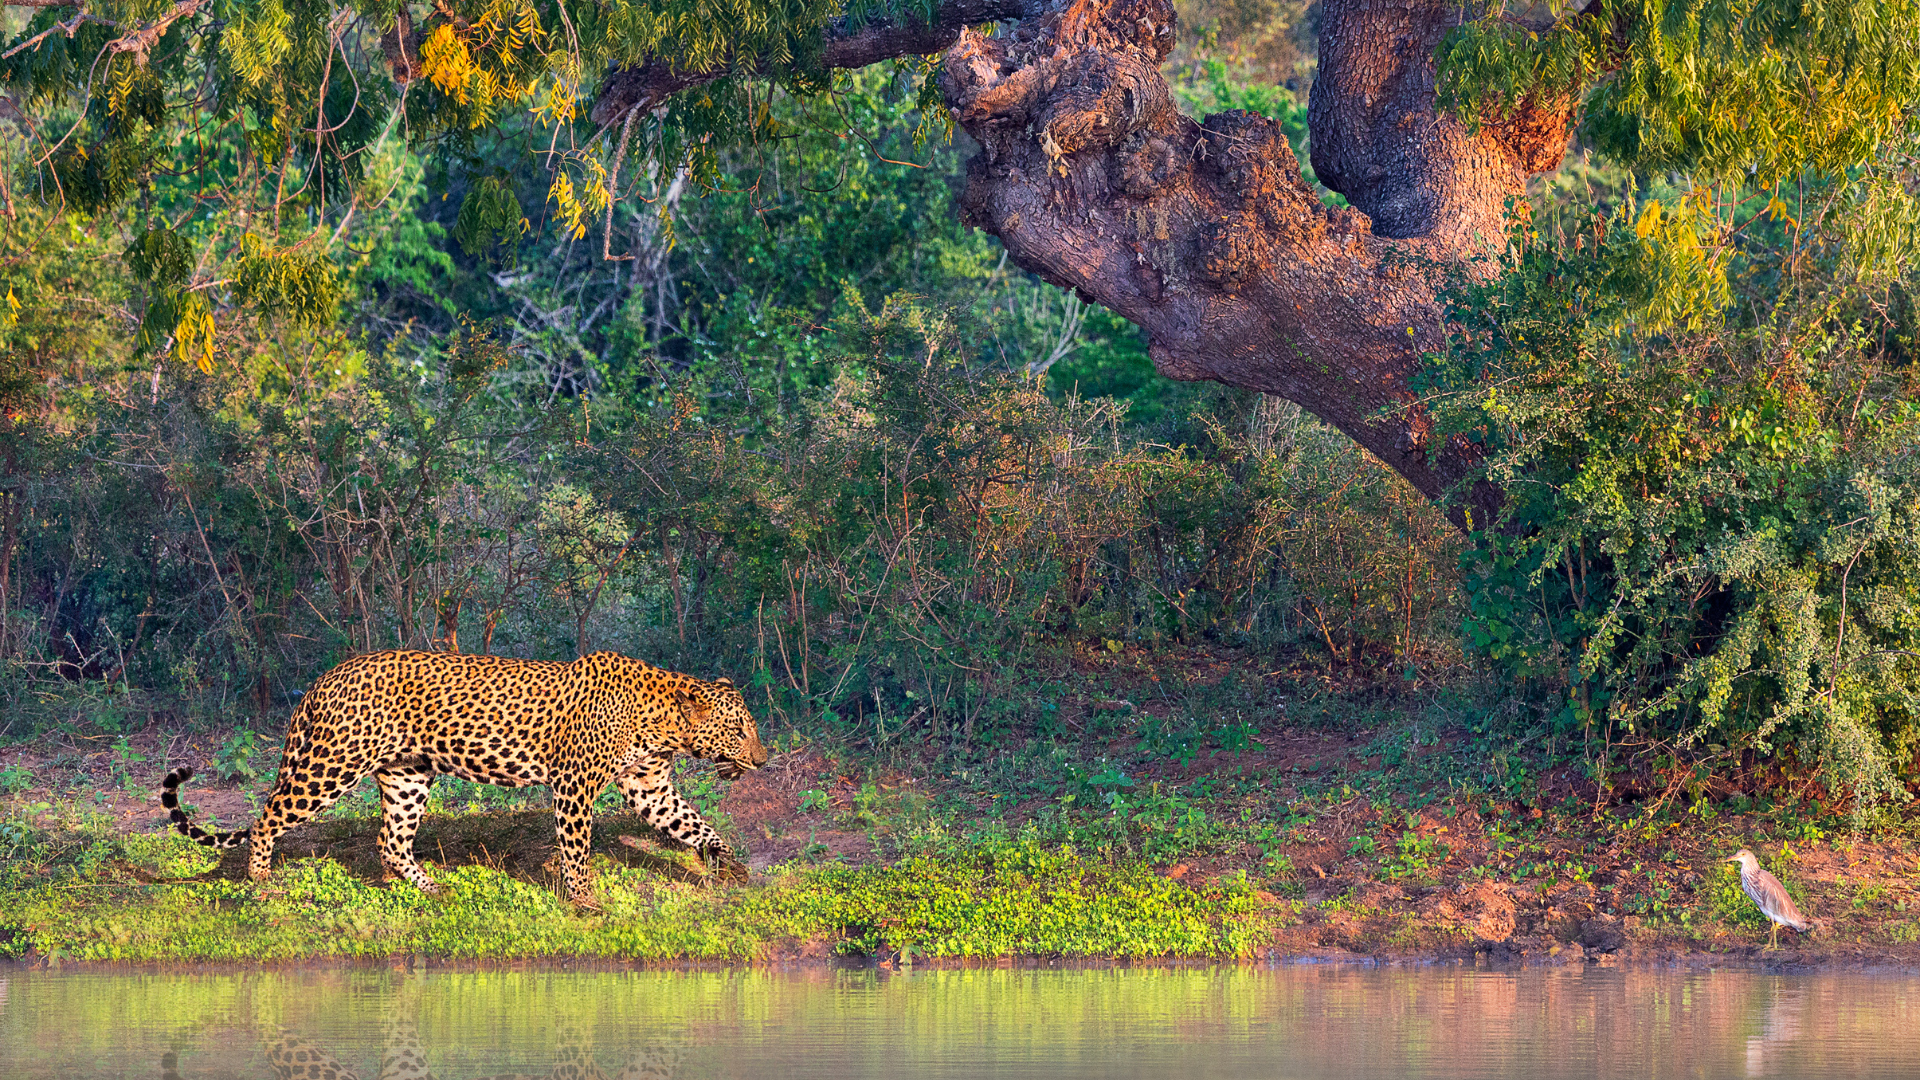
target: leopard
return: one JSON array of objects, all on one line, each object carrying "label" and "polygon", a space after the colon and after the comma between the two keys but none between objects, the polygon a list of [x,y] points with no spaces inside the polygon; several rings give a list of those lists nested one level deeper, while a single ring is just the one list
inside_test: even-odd
[{"label": "leopard", "polygon": [[570,903],[594,907],[587,871],[595,801],[610,783],[618,786],[628,808],[678,846],[696,851],[705,870],[740,869],[738,852],[672,785],[672,763],[678,754],[719,761],[719,776],[731,780],[763,766],[768,756],[746,702],[727,677],[703,680],[613,652],[594,652],[569,662],[391,649],[348,659],[316,679],[292,712],[277,778],[256,821],[247,828],[224,832],[203,831],[180,805],[179,788],[195,775],[191,767],[174,768],[162,781],[160,799],[174,828],[199,844],[219,849],[250,845],[248,873],[256,882],[268,879],[277,837],[326,810],[370,774],[376,782],[383,812],[378,848],[384,874],[436,895],[442,888],[415,860],[413,847],[433,779],[443,774],[506,788],[546,784],[552,793],[561,884]]}]

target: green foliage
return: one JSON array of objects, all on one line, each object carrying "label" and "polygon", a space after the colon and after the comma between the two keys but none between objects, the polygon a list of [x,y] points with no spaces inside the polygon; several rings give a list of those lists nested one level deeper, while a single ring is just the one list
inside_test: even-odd
[{"label": "green foliage", "polygon": [[1402,832],[1395,845],[1395,852],[1383,861],[1382,871],[1392,878],[1422,878],[1431,876],[1436,867],[1443,863],[1450,853],[1448,846],[1436,837],[1424,835],[1410,830]]},{"label": "green foliage", "polygon": [[187,239],[170,229],[161,227],[147,229],[126,249],[125,260],[136,278],[157,287],[177,287],[189,281],[191,271],[192,245]]},{"label": "green foliage", "polygon": [[1200,116],[1233,109],[1245,110],[1280,121],[1284,132],[1297,155],[1303,149],[1307,136],[1306,108],[1285,87],[1236,79],[1226,61],[1217,58],[1204,61],[1193,79],[1183,80],[1173,87],[1176,100],[1189,111]]},{"label": "green foliage", "polygon": [[23,793],[31,787],[33,782],[33,772],[19,763],[11,763],[0,769],[0,795],[15,795]]},{"label": "green foliage", "polygon": [[126,856],[124,837],[116,833],[110,817],[67,806],[57,808],[46,802],[15,804],[0,822],[0,868],[0,891],[94,880],[107,868]]},{"label": "green foliage", "polygon": [[[396,145],[428,155],[451,190],[467,189],[454,232],[468,252],[510,262],[521,237],[536,230],[523,211],[537,144],[541,185],[562,234],[578,239],[616,197],[619,180],[640,186],[681,171],[703,192],[722,184],[731,147],[772,145],[807,133],[845,139],[850,125],[841,96],[851,83],[820,68],[821,35],[829,19],[909,18],[913,4],[654,0],[608,6],[569,0],[468,0],[436,5],[368,3],[339,7],[302,0],[249,0],[166,9],[143,0],[110,0],[86,7],[40,7],[7,39],[0,84],[25,109],[26,177],[41,203],[104,219],[138,202],[146,242],[168,246],[141,254],[136,276],[172,291],[230,285],[233,297],[257,311],[291,314],[316,330],[330,324],[336,301],[328,268],[369,250],[369,221],[394,191],[380,164]],[[727,73],[632,124],[593,125],[584,117],[609,72],[667,58],[682,71]],[[894,71],[925,88],[932,66],[908,61]],[[170,236],[199,254],[188,281]]]},{"label": "green foliage", "polygon": [[255,731],[244,729],[224,740],[214,753],[215,773],[223,779],[255,780],[263,773],[255,764],[255,756],[267,748],[263,739]]},{"label": "green foliage", "polygon": [[162,833],[126,835],[120,842],[122,856],[131,865],[151,875],[166,878],[182,878],[196,876],[212,870],[220,861],[219,852],[197,844],[176,832],[170,830]]},{"label": "green foliage", "polygon": [[96,214],[109,210],[121,203],[144,180],[152,166],[152,141],[148,138],[135,136],[109,139],[92,145],[79,141],[70,142],[54,153],[48,163],[49,184],[63,201],[68,201],[81,213]]},{"label": "green foliage", "polygon": [[1462,287],[1456,314],[1466,329],[1452,358],[1434,367],[1442,422],[1481,447],[1486,475],[1511,493],[1504,516],[1468,556],[1469,627],[1475,646],[1509,673],[1559,695],[1556,730],[1593,732],[1643,745],[1673,740],[1714,757],[1790,746],[1865,807],[1879,796],[1903,794],[1897,776],[1920,743],[1920,580],[1912,573],[1920,540],[1920,478],[1911,449],[1920,438],[1920,409],[1907,364],[1911,325],[1882,301],[1887,274],[1857,262],[1848,220],[1876,169],[1807,186],[1835,216],[1786,224],[1771,191],[1696,190],[1682,199],[1694,238],[1672,236],[1656,200],[1591,219],[1576,237],[1515,244],[1496,282]]},{"label": "green foliage", "polygon": [[839,77],[832,95],[816,99],[781,96],[767,103],[768,117],[788,128],[777,170],[758,147],[714,152],[713,191],[696,201],[683,199],[673,210],[669,236],[648,228],[649,246],[669,244],[672,268],[658,290],[637,290],[627,299],[610,341],[614,363],[633,367],[657,356],[701,371],[732,376],[757,390],[790,398],[831,378],[836,323],[903,293],[970,315],[1008,368],[1043,360],[1058,344],[1070,321],[1060,291],[1007,268],[996,243],[952,215],[952,177],[961,167],[960,149],[944,142],[916,146],[914,132],[924,119],[909,84],[892,71],[877,69]]},{"label": "green foliage", "polygon": [[[117,886],[112,895],[39,886],[0,894],[0,923],[20,928],[15,947],[62,959],[134,961],[180,960],[223,961],[406,955],[485,959],[579,956],[638,959],[748,959],[781,940],[825,940],[843,953],[866,954],[885,948],[929,957],[993,957],[1012,953],[1083,957],[1246,956],[1266,929],[1259,903],[1245,884],[1190,890],[1135,862],[1118,865],[1026,837],[1001,837],[952,858],[912,858],[890,866],[790,868],[764,888],[696,890],[596,857],[601,914],[572,912],[549,891],[479,865],[434,870],[447,892],[436,899],[405,885],[382,888],[354,879],[333,859],[296,860],[278,868],[271,890],[224,880]],[[171,877],[203,870],[209,856],[176,836],[131,839],[124,850],[135,863]]]},{"label": "green foliage", "polygon": [[[675,635],[717,625],[755,628],[754,649],[776,684],[840,723],[857,709],[883,741],[885,716],[921,719],[938,731],[955,720],[964,739],[1000,726],[994,674],[1050,637],[1167,638],[1301,636],[1348,645],[1393,638],[1387,627],[1310,623],[1293,607],[1263,610],[1271,583],[1296,573],[1372,573],[1306,558],[1314,537],[1297,484],[1323,452],[1350,468],[1361,463],[1301,424],[1297,413],[1264,406],[1233,428],[1208,420],[1202,446],[1180,451],[1131,442],[1109,403],[1050,399],[1024,380],[920,357],[965,357],[955,324],[899,301],[843,323],[841,340],[852,349],[839,378],[791,407],[767,398],[710,396],[702,414],[689,392],[625,420],[601,413],[627,451],[606,473],[632,479],[620,485],[634,539],[632,554],[657,580],[702,573],[710,583],[703,596],[669,600]],[[1328,590],[1315,602],[1328,620],[1357,613],[1360,598]],[[1431,510],[1414,504],[1426,529],[1410,550],[1446,543],[1444,525]],[[1410,595],[1416,628],[1426,616],[1417,575]],[[718,436],[718,430],[763,432],[751,441]],[[1349,554],[1371,550],[1359,537],[1347,537]]]},{"label": "green foliage", "polygon": [[1145,335],[1136,327],[1106,309],[1089,305],[1082,315],[1073,350],[1046,368],[1047,386],[1056,398],[1072,396],[1088,399],[1106,396],[1127,403],[1127,419],[1140,428],[1151,429],[1171,411],[1177,416],[1195,399],[1187,390],[1160,377],[1149,358]]},{"label": "green foliage", "polygon": [[62,382],[87,383],[89,365],[127,352],[125,324],[97,317],[92,304],[126,304],[131,289],[121,260],[114,258],[110,238],[86,231],[78,221],[60,221],[30,206],[24,208],[18,227],[0,230],[0,257],[7,269],[0,314],[0,400],[6,407],[7,448],[16,458],[8,473],[11,492],[24,492],[30,465],[49,449],[47,425],[35,422],[44,417],[59,425],[77,402],[57,400],[51,377],[59,374]]},{"label": "green foliage", "polygon": [[1071,848],[1049,849],[1035,842],[1015,840],[971,860],[910,859],[881,871],[828,868],[820,872],[835,897],[845,897],[833,917],[849,929],[848,946],[865,953],[884,945],[931,957],[1025,954],[1069,956],[1166,956],[1247,955],[1262,930],[1262,921],[1251,917],[1259,905],[1247,888],[1224,887],[1210,895],[1181,887],[1137,864],[1114,867],[1079,856]]},{"label": "green foliage", "polygon": [[[1265,87],[1285,88],[1288,92],[1303,92],[1310,83],[1317,60],[1318,19],[1306,0],[1175,0],[1178,36],[1173,54],[1163,66],[1178,95],[1181,85],[1207,82],[1213,65],[1224,64],[1234,82],[1258,94]],[[1207,111],[1237,106],[1207,106]]]},{"label": "green foliage", "polygon": [[142,352],[159,352],[171,342],[171,355],[178,361],[196,363],[204,373],[212,373],[217,331],[210,302],[203,292],[168,289],[156,291],[150,298],[135,339],[135,347]]},{"label": "green foliage", "polygon": [[1870,161],[1881,143],[1912,130],[1914,100],[1920,100],[1920,7],[1911,2],[1845,2],[1809,4],[1768,0],[1707,4],[1666,0],[1601,0],[1559,20],[1540,34],[1496,8],[1452,32],[1437,54],[1442,105],[1492,122],[1528,102],[1578,102],[1584,114],[1581,136],[1597,149],[1637,168],[1773,186],[1807,168],[1832,173]]},{"label": "green foliage", "polygon": [[331,326],[341,298],[335,266],[323,257],[291,248],[274,252],[259,236],[248,234],[240,241],[234,290],[237,297],[263,311],[286,316],[314,331]]},{"label": "green foliage", "polygon": [[[705,371],[558,401],[545,359],[506,345],[500,326],[470,325],[430,347],[402,335],[375,353],[337,335],[306,336],[292,317],[279,341],[223,328],[228,373],[217,379],[137,369],[48,384],[61,391],[59,410],[31,421],[47,456],[31,475],[45,513],[24,521],[16,568],[61,603],[12,614],[21,685],[58,663],[88,686],[110,670],[124,689],[82,709],[76,689],[15,697],[14,738],[55,726],[125,730],[129,694],[155,694],[193,716],[253,715],[248,731],[268,731],[307,684],[344,654],[400,646],[561,657],[611,647],[678,668],[751,679],[764,721],[886,745],[910,734],[986,746],[1027,721],[1001,693],[1023,660],[1072,643],[1200,641],[1329,649],[1328,663],[1426,662],[1447,655],[1450,528],[1381,466],[1288,406],[1217,391],[1141,433],[1112,401],[1055,398],[998,366],[995,345],[963,319],[900,296],[873,313],[851,292],[837,326],[813,333],[838,372],[829,383],[776,395],[741,391],[740,376]],[[1186,743],[1189,752],[1247,740],[1213,721]],[[243,740],[219,752],[228,772],[257,771],[259,754]]]},{"label": "green foliage", "polygon": [[499,177],[485,177],[471,187],[462,203],[452,233],[467,253],[478,256],[488,254],[498,247],[515,242],[527,229],[527,223],[509,180]]}]

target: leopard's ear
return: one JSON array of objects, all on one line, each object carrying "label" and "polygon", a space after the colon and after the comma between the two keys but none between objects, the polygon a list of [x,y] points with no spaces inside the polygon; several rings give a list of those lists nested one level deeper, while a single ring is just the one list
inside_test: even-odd
[{"label": "leopard's ear", "polygon": [[706,722],[710,715],[710,709],[706,704],[683,689],[674,691],[675,699],[689,725],[697,727]]},{"label": "leopard's ear", "polygon": [[724,675],[712,680],[713,684],[730,687],[733,685],[730,679]]}]

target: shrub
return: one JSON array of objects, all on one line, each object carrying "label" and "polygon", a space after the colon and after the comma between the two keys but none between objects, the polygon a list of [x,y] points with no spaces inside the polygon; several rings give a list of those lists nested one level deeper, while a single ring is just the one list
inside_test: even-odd
[{"label": "shrub", "polygon": [[[1643,745],[1677,745],[1712,760],[1787,750],[1866,805],[1896,792],[1920,742],[1920,407],[1908,357],[1912,319],[1882,300],[1901,286],[1848,255],[1845,214],[1799,224],[1769,223],[1765,193],[1690,193],[1681,214],[1651,203],[1589,218],[1576,242],[1515,243],[1498,279],[1457,291],[1461,344],[1436,380],[1445,425],[1482,454],[1483,474],[1509,492],[1503,519],[1486,525],[1467,561],[1468,626],[1474,647],[1513,677],[1558,697],[1557,728]],[[1825,180],[1820,197],[1846,207],[1852,180]]]}]

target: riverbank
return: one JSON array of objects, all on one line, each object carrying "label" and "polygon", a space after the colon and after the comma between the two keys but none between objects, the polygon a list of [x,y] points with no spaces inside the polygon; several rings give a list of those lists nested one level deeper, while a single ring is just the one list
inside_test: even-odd
[{"label": "riverbank", "polygon": [[[1733,965],[1789,970],[1827,967],[1920,969],[1913,844],[1903,837],[1778,839],[1752,814],[1652,828],[1588,812],[1491,809],[1444,801],[1416,809],[1335,791],[1276,830],[1270,822],[1211,823],[1200,810],[1156,836],[1154,822],[1047,808],[1017,824],[989,819],[968,830],[906,791],[879,787],[776,824],[766,807],[783,801],[778,772],[740,781],[718,807],[737,834],[747,822],[762,836],[745,883],[704,879],[696,860],[656,845],[636,818],[602,815],[593,854],[600,910],[576,910],[558,900],[551,879],[551,813],[539,808],[440,812],[425,823],[418,846],[445,895],[379,882],[373,817],[344,817],[299,829],[284,841],[274,877],[262,886],[245,879],[245,850],[211,853],[165,831],[120,831],[97,815],[45,822],[33,843],[40,863],[14,862],[0,901],[0,953],[31,965],[376,962],[485,965],[505,962],[974,964],[1225,959],[1322,962]],[[1784,932],[1777,951],[1723,858],[1736,845],[1758,849],[1820,924],[1810,936]],[[814,783],[836,766],[822,759],[788,769]],[[804,787],[785,800],[795,807],[824,788]],[[766,834],[802,842],[790,853]]]},{"label": "riverbank", "polygon": [[779,867],[744,885],[705,885],[675,873],[596,856],[601,911],[579,911],[557,901],[552,890],[483,865],[435,866],[444,896],[362,880],[328,857],[291,859],[264,888],[232,879],[221,866],[198,880],[49,883],[0,893],[0,949],[27,968],[279,968],[397,966],[411,970],[580,969],[748,965],[908,968],[1164,966],[1211,962],[1419,965],[1722,968],[1784,972],[1827,970],[1920,972],[1920,945],[1897,933],[1827,920],[1810,936],[1783,934],[1780,948],[1768,949],[1765,931],[1733,919],[1662,920],[1600,912],[1579,920],[1565,892],[1531,890],[1533,898],[1489,879],[1423,887],[1396,897],[1377,881],[1318,902],[1282,897],[1237,874],[1196,880],[1179,868],[1119,862],[1028,839],[979,846],[967,854],[855,866]]},{"label": "riverbank", "polygon": [[[962,964],[1308,960],[1411,963],[1660,964],[1920,969],[1920,848],[1910,807],[1879,809],[1856,834],[1848,810],[1807,777],[1752,774],[1742,783],[1600,769],[1567,749],[1517,743],[1464,709],[1354,709],[1337,698],[1301,701],[1296,687],[1238,677],[1231,665],[1200,657],[1094,691],[1061,693],[1049,733],[1031,733],[966,759],[898,743],[885,753],[828,747],[783,732],[769,767],[727,784],[696,768],[681,773],[680,789],[748,854],[746,880],[709,881],[688,854],[666,850],[640,821],[604,806],[594,833],[597,912],[561,904],[552,885],[552,818],[541,789],[514,792],[442,781],[416,847],[446,891],[440,898],[379,880],[377,802],[365,791],[282,839],[270,882],[245,879],[246,850],[210,853],[169,832],[152,788],[165,767],[192,763],[203,775],[186,793],[205,820],[244,824],[272,768],[272,747],[235,769],[232,732],[182,738],[162,731],[0,750],[0,780],[16,778],[0,807],[0,958],[35,964],[513,963],[517,962]],[[1819,925],[1805,938],[1783,930],[1778,951],[1725,858],[1742,847],[1756,851]],[[1147,698],[1159,674],[1184,680],[1184,700]],[[1236,717],[1226,725],[1181,722],[1182,714]]]}]

